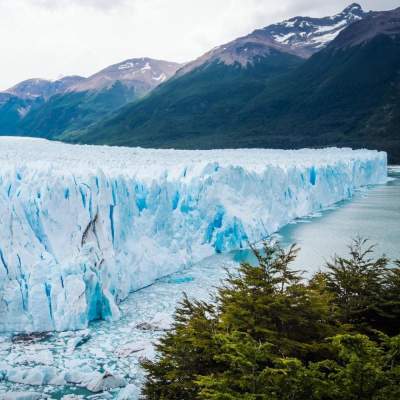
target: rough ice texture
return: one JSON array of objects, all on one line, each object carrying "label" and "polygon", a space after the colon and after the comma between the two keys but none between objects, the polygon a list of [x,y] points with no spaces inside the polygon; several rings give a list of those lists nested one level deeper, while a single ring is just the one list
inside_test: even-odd
[{"label": "rough ice texture", "polygon": [[0,331],[35,331],[84,329],[94,319],[114,319],[119,317],[118,305],[129,293],[208,255],[246,247],[248,243],[260,240],[296,218],[306,215],[351,196],[357,187],[384,182],[387,176],[386,153],[373,151],[342,149],[302,150],[292,151],[255,149],[243,150],[183,151],[70,145],[38,139],[0,138]]}]

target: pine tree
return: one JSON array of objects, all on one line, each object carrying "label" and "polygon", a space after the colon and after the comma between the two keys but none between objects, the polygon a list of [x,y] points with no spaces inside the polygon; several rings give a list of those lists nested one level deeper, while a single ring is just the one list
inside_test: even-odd
[{"label": "pine tree", "polygon": [[156,348],[159,355],[154,362],[147,360],[142,364],[147,373],[147,380],[144,386],[143,393],[147,399],[154,400],[188,400],[195,399],[199,388],[195,382],[199,374],[207,374],[216,369],[213,357],[218,352],[213,337],[216,331],[217,319],[213,305],[198,301],[190,301],[185,295],[175,314],[173,328],[165,334]]},{"label": "pine tree", "polygon": [[[375,246],[369,246],[366,239],[356,238],[349,248],[350,253],[348,258],[337,256],[327,265],[328,271],[326,275],[328,289],[334,296],[334,302],[337,306],[338,317],[341,323],[348,324],[365,333],[370,333],[374,330],[381,330],[388,333],[394,333],[398,332],[399,305],[400,281],[399,265],[391,266],[389,261],[384,255],[376,259],[371,257]],[[396,324],[396,328],[392,330],[392,323]]]},{"label": "pine tree", "polygon": [[286,250],[266,242],[261,250],[252,248],[258,264],[243,263],[236,273],[229,273],[225,282],[211,302],[192,301],[185,296],[175,314],[175,322],[171,331],[167,332],[156,347],[158,354],[156,360],[143,362],[147,377],[143,392],[144,398],[152,400],[387,400],[397,400],[400,396],[400,261],[390,264],[386,257],[372,258],[373,249],[364,240],[358,239],[350,246],[350,256],[346,258],[336,256],[324,272],[318,272],[307,283],[300,273],[289,268],[295,259],[298,251],[295,245]]}]

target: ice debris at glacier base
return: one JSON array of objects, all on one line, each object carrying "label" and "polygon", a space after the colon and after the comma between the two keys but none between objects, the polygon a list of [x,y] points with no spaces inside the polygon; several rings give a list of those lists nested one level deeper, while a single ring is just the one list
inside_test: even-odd
[{"label": "ice debris at glacier base", "polygon": [[385,152],[331,148],[318,150],[305,149],[294,151],[253,149],[236,150],[186,151],[70,145],[38,139],[2,137],[0,143],[0,331],[56,331],[85,329],[90,321],[98,319],[116,319],[120,315],[118,304],[132,291],[145,286],[189,263],[197,261],[211,254],[246,247],[248,242],[258,241],[294,219],[311,213],[351,196],[356,188],[364,185],[381,183],[387,180],[387,161]]},{"label": "ice debris at glacier base", "polygon": [[[140,366],[140,362],[143,358],[154,359],[156,353],[153,345],[163,334],[164,330],[170,328],[171,318],[177,305],[181,300],[184,292],[199,300],[210,300],[210,288],[214,288],[226,275],[226,270],[235,271],[238,263],[232,259],[232,254],[217,254],[177,273],[161,279],[154,284],[132,294],[120,305],[122,316],[118,321],[96,321],[90,324],[89,330],[70,332],[56,332],[32,335],[21,334],[15,335],[7,333],[0,334],[0,400],[3,394],[34,391],[42,393],[42,398],[69,400],[86,399],[90,400],[111,398],[137,400],[144,377],[144,372]],[[96,383],[104,370],[111,372],[114,376],[124,378],[128,385],[123,389],[116,388],[102,392],[97,397],[87,389]],[[53,380],[51,384],[43,384],[49,381],[48,361],[49,357],[40,357],[36,359],[30,355],[44,351],[52,355],[51,363]],[[18,383],[17,371],[23,371],[24,383]],[[83,342],[71,352],[69,343]],[[80,340],[89,336],[89,340]],[[30,385],[26,382],[38,384]]]}]

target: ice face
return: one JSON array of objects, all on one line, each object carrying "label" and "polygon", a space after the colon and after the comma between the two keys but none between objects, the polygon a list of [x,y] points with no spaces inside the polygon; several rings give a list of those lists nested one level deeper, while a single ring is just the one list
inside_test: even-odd
[{"label": "ice face", "polygon": [[365,150],[335,149],[285,151],[260,149],[196,151],[154,150],[69,145],[40,139],[0,138],[0,331],[21,331],[74,330],[86,328],[89,322],[98,319],[116,319],[120,315],[118,304],[132,291],[150,284],[155,280],[214,253],[242,248],[267,236],[294,219],[306,215],[351,196],[357,187],[384,182],[387,176],[386,153]]}]

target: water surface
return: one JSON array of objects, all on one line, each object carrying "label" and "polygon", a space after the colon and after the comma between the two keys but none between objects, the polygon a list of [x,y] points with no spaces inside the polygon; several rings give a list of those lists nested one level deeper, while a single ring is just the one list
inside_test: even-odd
[{"label": "water surface", "polygon": [[389,171],[390,181],[384,185],[378,185],[363,189],[357,192],[351,200],[341,202],[332,209],[325,211],[318,217],[303,219],[301,223],[291,224],[280,230],[279,236],[283,244],[296,243],[302,248],[295,266],[311,272],[317,270],[336,253],[342,255],[347,253],[349,244],[354,238],[359,237],[369,239],[370,243],[376,245],[376,254],[386,254],[389,258],[400,259],[400,167],[391,167]]}]

